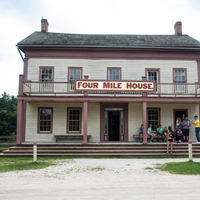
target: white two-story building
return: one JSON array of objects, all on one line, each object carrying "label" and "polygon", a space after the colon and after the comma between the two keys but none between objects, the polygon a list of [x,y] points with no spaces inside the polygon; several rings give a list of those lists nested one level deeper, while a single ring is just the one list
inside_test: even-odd
[{"label": "white two-story building", "polygon": [[[95,143],[108,142],[131,142],[135,141],[133,134],[139,134],[140,125],[144,124],[144,133],[146,132],[148,124],[152,124],[154,130],[159,125],[175,127],[175,120],[178,116],[182,119],[186,116],[193,120],[193,115],[200,115],[200,42],[187,35],[182,35],[182,22],[175,22],[175,35],[93,35],[58,33],[48,32],[48,23],[46,19],[42,19],[41,32],[35,32],[17,44],[20,53],[24,52],[24,74],[20,75],[19,84],[17,128],[17,144],[34,141],[51,143],[56,141],[55,135],[83,136],[83,143],[87,145],[87,135],[91,136],[89,142]],[[190,127],[190,138],[195,141],[194,127]],[[147,138],[144,136],[143,143],[147,144]]]}]

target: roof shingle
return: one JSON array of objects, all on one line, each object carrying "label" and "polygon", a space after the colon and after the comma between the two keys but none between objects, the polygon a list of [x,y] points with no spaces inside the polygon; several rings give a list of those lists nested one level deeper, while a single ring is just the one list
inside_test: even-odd
[{"label": "roof shingle", "polygon": [[16,45],[20,46],[36,46],[40,45],[47,46],[52,46],[87,47],[118,47],[147,48],[183,48],[181,49],[188,48],[200,48],[200,42],[187,35],[183,35],[179,36],[175,35],[108,35],[80,34],[55,33],[47,32],[48,33],[39,32],[35,32],[21,41]]}]

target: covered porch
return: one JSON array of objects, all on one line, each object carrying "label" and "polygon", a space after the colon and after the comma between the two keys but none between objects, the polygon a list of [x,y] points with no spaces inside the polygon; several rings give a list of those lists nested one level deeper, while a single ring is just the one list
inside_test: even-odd
[{"label": "covered porch", "polygon": [[[82,144],[95,143],[99,143],[132,142],[137,143],[137,139],[136,141],[132,135],[139,134],[139,129],[141,124],[143,124],[144,131],[143,144],[147,144],[147,137],[146,133],[148,126],[150,120],[154,120],[153,125],[157,126],[158,124],[162,124],[162,127],[171,125],[174,130],[174,122],[178,112],[183,118],[187,115],[192,120],[193,116],[199,114],[199,103],[196,98],[149,98],[145,97],[139,98],[111,97],[91,97],[85,96],[81,98],[71,97],[36,97],[23,97],[21,100],[20,96],[18,100],[19,105],[17,135],[17,144],[20,144],[24,142],[32,142],[34,141],[47,142],[51,143],[56,141],[55,135],[82,136]],[[38,132],[38,116],[39,108],[47,108],[52,108],[52,132]],[[70,132],[68,126],[69,122],[68,118],[69,110],[74,108],[81,110],[80,117],[80,132]],[[195,141],[194,131],[194,127],[191,127],[190,134],[192,140]],[[112,123],[118,124],[117,128]],[[113,134],[117,131],[118,136]],[[157,110],[157,114],[153,113]],[[88,140],[88,135],[91,138]]]}]

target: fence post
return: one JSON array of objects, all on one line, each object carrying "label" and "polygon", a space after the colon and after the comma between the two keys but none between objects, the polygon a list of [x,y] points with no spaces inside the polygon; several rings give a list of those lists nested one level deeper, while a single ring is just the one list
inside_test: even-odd
[{"label": "fence post", "polygon": [[189,161],[192,161],[192,141],[190,139],[188,142],[188,149],[189,157]]},{"label": "fence post", "polygon": [[33,162],[36,163],[37,161],[37,144],[36,140],[33,144]]}]

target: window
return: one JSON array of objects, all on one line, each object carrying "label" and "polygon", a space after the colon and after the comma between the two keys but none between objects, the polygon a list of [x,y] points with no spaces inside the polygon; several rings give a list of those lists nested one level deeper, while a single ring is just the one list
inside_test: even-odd
[{"label": "window", "polygon": [[[186,70],[179,70],[175,69],[174,72],[174,78],[175,88],[175,92],[185,92],[186,75]],[[181,84],[182,83],[184,84]]]},{"label": "window", "polygon": [[148,73],[148,80],[151,81],[155,81],[157,84],[158,80],[158,71],[150,71],[146,72]]},{"label": "window", "polygon": [[75,80],[79,80],[82,79],[82,68],[72,67],[71,66],[68,70],[68,79],[70,83],[69,86],[69,91],[74,91],[74,84]]},{"label": "window", "polygon": [[[147,71],[147,80],[150,81],[154,81],[156,82],[154,83],[158,83],[158,71]],[[156,85],[156,92],[158,91],[157,88],[158,90],[157,85],[157,84]]]},{"label": "window", "polygon": [[67,127],[67,133],[81,133],[81,116],[82,116],[81,112],[82,114],[81,110],[82,112],[81,108],[68,108],[67,112],[68,114],[67,120],[68,118]]},{"label": "window", "polygon": [[43,92],[52,91],[53,74],[54,68],[52,67],[40,67],[40,82],[43,82],[41,83],[40,84],[40,91]]},{"label": "window", "polygon": [[152,131],[156,131],[160,122],[160,109],[158,108],[148,108],[148,127],[150,123],[152,126]]},{"label": "window", "polygon": [[108,68],[107,77],[108,80],[121,80],[121,68]]},{"label": "window", "polygon": [[53,117],[53,108],[38,108],[38,133],[52,133],[52,129]]}]

